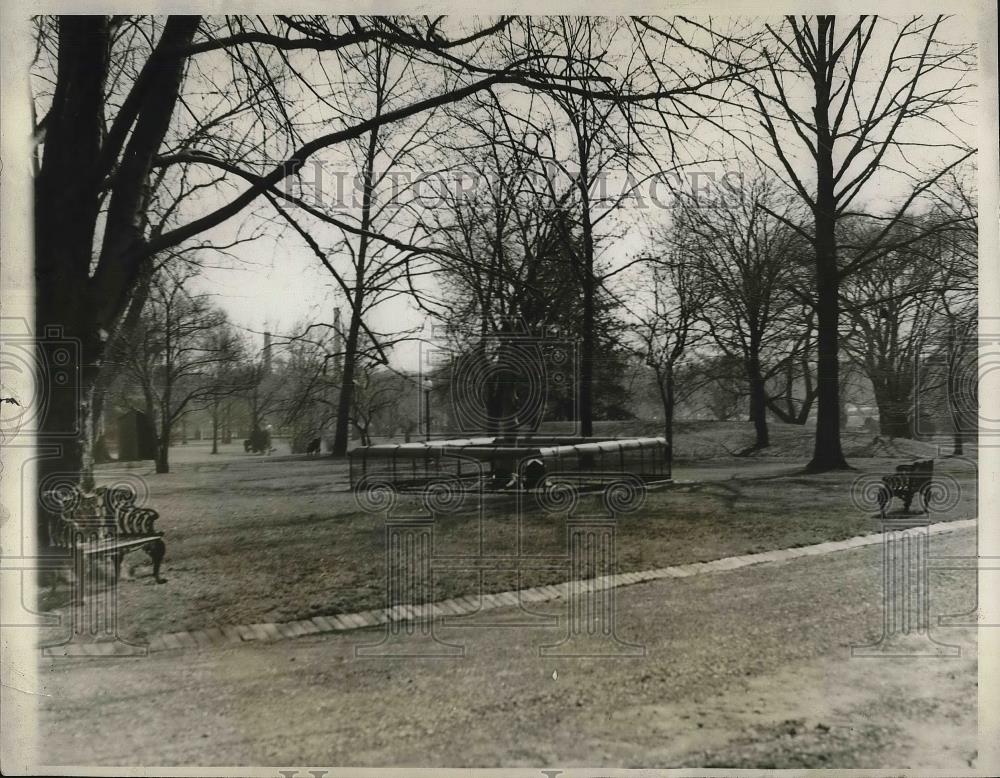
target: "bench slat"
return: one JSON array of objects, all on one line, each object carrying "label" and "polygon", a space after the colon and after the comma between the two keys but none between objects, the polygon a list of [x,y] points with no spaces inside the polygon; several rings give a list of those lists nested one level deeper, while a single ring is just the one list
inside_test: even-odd
[{"label": "bench slat", "polygon": [[141,537],[132,537],[122,540],[103,540],[95,542],[88,542],[81,544],[80,548],[83,554],[88,555],[100,554],[134,547],[144,545],[153,541],[162,539],[162,533]]}]

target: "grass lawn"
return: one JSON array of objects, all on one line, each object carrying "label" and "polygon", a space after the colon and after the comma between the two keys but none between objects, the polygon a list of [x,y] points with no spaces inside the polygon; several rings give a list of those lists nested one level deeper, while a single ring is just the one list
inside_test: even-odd
[{"label": "grass lawn", "polygon": [[[172,474],[155,475],[142,468],[150,489],[149,505],[160,512],[158,527],[166,533],[167,551],[163,572],[169,583],[156,585],[141,551],[127,557],[125,565],[142,563],[119,588],[120,631],[127,637],[219,625],[288,620],[384,607],[385,516],[361,512],[347,486],[346,463],[325,459],[256,457],[230,452],[214,458],[177,455]],[[811,476],[794,473],[802,461],[789,459],[785,474],[774,475],[774,463],[753,478],[753,462],[733,459],[723,478],[673,486],[649,492],[644,507],[617,520],[618,573],[834,540],[876,531],[875,512],[858,509],[851,497],[851,485],[859,475],[888,473],[899,460],[853,460],[859,471]],[[568,577],[566,517],[531,509],[519,520],[511,498],[490,498],[480,519],[474,512],[441,516],[434,521],[434,599],[501,590],[565,581]],[[976,516],[975,469],[968,461],[939,459],[935,467],[961,488],[955,506],[930,515],[935,522]],[[505,569],[471,570],[480,548],[484,557],[514,557]],[[598,514],[602,509],[597,497],[585,497],[578,503],[577,514]],[[414,498],[401,499],[395,515],[414,515],[422,512]],[[98,480],[109,480],[116,465],[102,470]]]}]

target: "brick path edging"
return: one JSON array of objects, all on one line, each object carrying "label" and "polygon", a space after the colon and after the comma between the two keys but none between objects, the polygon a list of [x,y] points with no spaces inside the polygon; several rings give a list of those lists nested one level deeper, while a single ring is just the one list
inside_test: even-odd
[{"label": "brick path edging", "polygon": [[[707,573],[732,570],[763,563],[783,561],[873,545],[881,542],[882,532],[842,540],[655,569],[476,596],[464,596],[420,606],[406,605],[285,622],[242,625],[224,625],[157,635],[149,639],[148,651],[191,650],[256,642],[275,642],[304,636],[349,631],[380,626],[390,621],[412,621],[430,618],[455,617],[516,605],[564,599],[574,593],[621,587],[667,578],[682,578]],[[120,642],[98,642],[74,645],[74,655],[109,656],[134,651],[134,646]],[[977,519],[966,519],[928,525],[929,535],[974,527]]]}]

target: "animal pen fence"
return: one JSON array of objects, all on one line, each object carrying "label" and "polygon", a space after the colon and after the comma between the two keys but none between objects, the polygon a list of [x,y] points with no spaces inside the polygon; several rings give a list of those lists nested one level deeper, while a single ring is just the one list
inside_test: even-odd
[{"label": "animal pen fence", "polygon": [[538,489],[553,480],[574,482],[582,488],[601,488],[628,475],[650,484],[669,482],[671,475],[671,460],[669,447],[664,438],[601,439],[530,436],[526,437],[488,437],[442,440],[401,444],[381,444],[356,448],[349,453],[351,485],[355,488],[374,482],[389,483],[399,490],[418,489],[444,479],[457,479],[468,486],[501,491]]}]

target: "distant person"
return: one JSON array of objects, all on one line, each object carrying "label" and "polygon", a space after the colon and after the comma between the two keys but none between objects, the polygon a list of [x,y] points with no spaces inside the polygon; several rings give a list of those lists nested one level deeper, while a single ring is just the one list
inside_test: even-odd
[{"label": "distant person", "polygon": [[321,450],[321,438],[318,437],[311,440],[308,445],[306,449],[306,454],[310,456],[316,454],[316,455],[320,454]]}]

